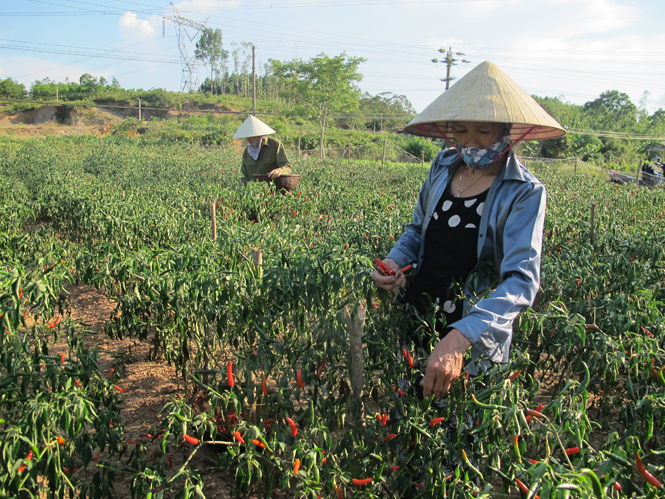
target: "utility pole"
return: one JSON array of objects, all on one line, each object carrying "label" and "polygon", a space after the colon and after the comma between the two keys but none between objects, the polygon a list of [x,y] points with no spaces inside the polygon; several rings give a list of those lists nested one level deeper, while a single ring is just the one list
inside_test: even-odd
[{"label": "utility pole", "polygon": [[471,61],[464,59],[455,59],[454,56],[464,56],[465,54],[461,52],[457,52],[453,54],[451,46],[447,51],[441,47],[439,50],[440,53],[445,54],[445,59],[441,60],[436,58],[432,59],[432,63],[442,63],[446,64],[447,69],[447,73],[446,78],[440,80],[446,82],[446,90],[448,90],[450,85],[450,81],[454,80],[455,78],[451,76],[451,68],[459,62],[464,63],[470,63]]},{"label": "utility pole", "polygon": [[255,78],[256,74],[255,67],[255,47],[256,46],[252,45],[252,71],[253,93],[253,100],[252,115],[256,116],[256,80]]}]

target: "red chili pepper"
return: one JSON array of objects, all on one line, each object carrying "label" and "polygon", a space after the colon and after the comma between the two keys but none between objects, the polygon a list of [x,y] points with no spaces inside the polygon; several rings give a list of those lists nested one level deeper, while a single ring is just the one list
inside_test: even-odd
[{"label": "red chili pepper", "polygon": [[302,379],[302,370],[303,369],[299,368],[297,374],[297,383],[300,388],[303,389],[305,388]]},{"label": "red chili pepper", "polygon": [[268,396],[267,381],[266,376],[264,376],[262,382],[262,392],[264,396]]},{"label": "red chili pepper", "polygon": [[621,484],[617,481],[616,480],[613,484],[614,489],[621,492],[622,488]]},{"label": "red chili pepper", "polygon": [[266,447],[264,443],[259,440],[252,440],[252,443],[259,447],[264,448]]},{"label": "red chili pepper", "polygon": [[433,427],[445,420],[445,418],[443,417],[439,417],[431,419],[430,424],[429,422],[430,427]]},{"label": "red chili pepper", "polygon": [[170,454],[168,455],[167,456],[169,464],[170,469],[171,468],[173,467],[172,458]]},{"label": "red chili pepper", "polygon": [[74,381],[77,386],[81,388],[82,388],[82,385],[79,380],[75,378]]},{"label": "red chili pepper", "polygon": [[154,440],[154,436],[153,436],[150,434],[145,433],[141,435],[152,440],[153,438]]},{"label": "red chili pepper", "polygon": [[371,482],[372,482],[373,479],[371,478],[366,478],[364,479],[353,479],[352,482],[355,486],[359,486],[357,487],[363,486]]},{"label": "red chili pepper", "polygon": [[541,413],[538,411],[530,409],[527,409],[527,412],[529,416],[535,418],[540,419],[543,417],[542,413]]},{"label": "red chili pepper", "polygon": [[338,499],[343,499],[343,495],[342,494],[341,489],[338,485],[337,488]]},{"label": "red chili pepper", "polygon": [[403,396],[407,394],[406,393],[405,391],[401,389],[397,389],[396,392],[399,396]]},{"label": "red chili pepper", "polygon": [[122,388],[116,385],[113,387],[119,392],[124,392],[126,391]]},{"label": "red chili pepper", "polygon": [[134,440],[127,440],[123,442],[124,444],[129,445],[135,445],[138,443]]},{"label": "red chili pepper", "polygon": [[413,484],[417,489],[421,490],[425,490],[425,486],[422,484],[418,482],[414,482],[414,484]]},{"label": "red chili pepper", "polygon": [[192,445],[198,445],[199,443],[199,439],[192,437],[186,434],[183,437],[186,441]]},{"label": "red chili pepper", "polygon": [[578,447],[574,447],[566,449],[565,450],[566,454],[569,456],[576,454],[580,452],[580,448]]},{"label": "red chili pepper", "polygon": [[399,465],[395,465],[390,468],[390,473],[393,473],[401,468],[400,467]]},{"label": "red chili pepper", "polygon": [[229,362],[227,369],[227,371],[228,383],[231,388],[233,388],[235,384],[233,374],[233,362]]},{"label": "red chili pepper", "polygon": [[236,440],[240,443],[244,445],[245,441],[242,437],[240,433],[237,431],[235,431],[233,435],[235,439]]},{"label": "red chili pepper", "polygon": [[112,368],[107,374],[107,377],[114,373],[116,371]]},{"label": "red chili pepper", "polygon": [[19,294],[18,298],[21,299],[22,297],[22,288],[19,288]]},{"label": "red chili pepper", "polygon": [[405,273],[412,269],[412,264],[410,264],[400,269],[402,273]]},{"label": "red chili pepper", "polygon": [[388,441],[392,439],[397,437],[397,434],[393,433],[390,433],[384,437],[384,441]]},{"label": "red chili pepper", "polygon": [[636,453],[636,465],[639,472],[642,477],[651,485],[656,488],[660,488],[663,484],[658,480],[647,470],[643,464],[641,459],[638,453]]},{"label": "red chili pepper", "polygon": [[509,377],[509,380],[512,382],[514,382],[516,378],[520,375],[522,371],[520,370],[519,370],[513,374]]},{"label": "red chili pepper", "polygon": [[522,480],[516,479],[515,480],[515,481],[518,487],[523,493],[528,494],[529,490],[523,482],[520,481]]},{"label": "red chili pepper", "polygon": [[[381,274],[386,275],[395,276],[396,274],[395,270],[392,269],[386,265],[383,261],[378,258],[375,259],[375,264],[377,265],[378,269]],[[378,240],[377,238],[377,242],[378,244]]]},{"label": "red chili pepper", "polygon": [[65,358],[63,353],[60,353],[61,365],[64,365],[65,363]]},{"label": "red chili pepper", "polygon": [[388,413],[384,414],[382,419],[381,424],[382,426],[386,426],[388,419]]},{"label": "red chili pepper", "polygon": [[298,431],[295,423],[291,418],[287,417],[286,416],[286,421],[288,422],[291,427],[291,435],[292,437],[296,437]]},{"label": "red chili pepper", "polygon": [[26,469],[26,465],[23,465],[19,467],[17,471],[20,473],[21,473]]},{"label": "red chili pepper", "polygon": [[321,453],[323,457],[322,460],[322,465],[325,465],[326,464],[325,451],[322,450]]},{"label": "red chili pepper", "polygon": [[323,358],[319,367],[317,371],[317,378],[319,378],[320,380],[324,368],[326,363],[326,359],[324,358]]},{"label": "red chili pepper", "polygon": [[33,455],[33,451],[31,449],[26,457],[26,460],[29,461],[32,459]]},{"label": "red chili pepper", "polygon": [[53,328],[58,324],[60,320],[60,316],[58,316],[53,323],[46,326],[49,329]]},{"label": "red chili pepper", "polygon": [[300,459],[295,459],[294,466],[293,470],[294,474],[298,474],[300,467],[301,463]]},{"label": "red chili pepper", "polygon": [[530,459],[527,459],[529,463],[533,464],[537,464],[539,462],[536,460],[532,459],[528,458]]},{"label": "red chili pepper", "polygon": [[414,362],[412,356],[410,352],[407,352],[407,356],[409,368],[412,369],[414,368]]},{"label": "red chili pepper", "polygon": [[63,446],[65,445],[65,441],[61,436],[57,436],[56,439],[59,445]]}]

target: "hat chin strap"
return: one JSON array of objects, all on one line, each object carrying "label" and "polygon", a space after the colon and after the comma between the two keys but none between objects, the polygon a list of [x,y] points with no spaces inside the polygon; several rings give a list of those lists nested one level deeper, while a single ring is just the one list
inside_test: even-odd
[{"label": "hat chin strap", "polygon": [[[520,142],[530,133],[538,126],[534,125],[521,135],[500,154],[499,158],[506,154],[516,145]],[[462,156],[462,154],[460,150],[454,143],[450,141],[445,132],[437,125],[433,123],[432,125],[442,136],[444,140]]]}]

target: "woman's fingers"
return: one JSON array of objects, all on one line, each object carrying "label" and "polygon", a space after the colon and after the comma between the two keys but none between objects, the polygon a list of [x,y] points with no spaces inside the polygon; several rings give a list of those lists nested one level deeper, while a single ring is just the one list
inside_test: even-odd
[{"label": "woman's fingers", "polygon": [[373,281],[377,287],[384,289],[390,292],[395,292],[398,288],[398,280],[397,276],[385,276],[381,274],[375,269],[370,276]]},{"label": "woman's fingers", "polygon": [[428,360],[425,376],[421,383],[423,387],[425,396],[429,396],[433,394],[438,397],[442,397],[448,393],[452,384],[461,374],[463,363],[464,352],[471,346],[471,342],[457,329],[453,329],[448,335],[438,342],[431,354]]}]

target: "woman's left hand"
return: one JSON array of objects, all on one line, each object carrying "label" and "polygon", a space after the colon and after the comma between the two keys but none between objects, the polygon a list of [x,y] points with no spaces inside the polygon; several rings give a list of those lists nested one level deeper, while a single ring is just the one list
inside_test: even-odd
[{"label": "woman's left hand", "polygon": [[425,396],[429,396],[433,394],[437,397],[444,397],[448,392],[453,382],[460,377],[462,369],[464,355],[467,350],[471,346],[471,342],[457,329],[453,329],[442,339],[438,343],[430,355],[427,364],[425,376],[421,383],[423,387]]},{"label": "woman's left hand", "polygon": [[280,176],[280,171],[277,169],[275,169],[271,171],[266,175],[271,179],[274,179]]}]

